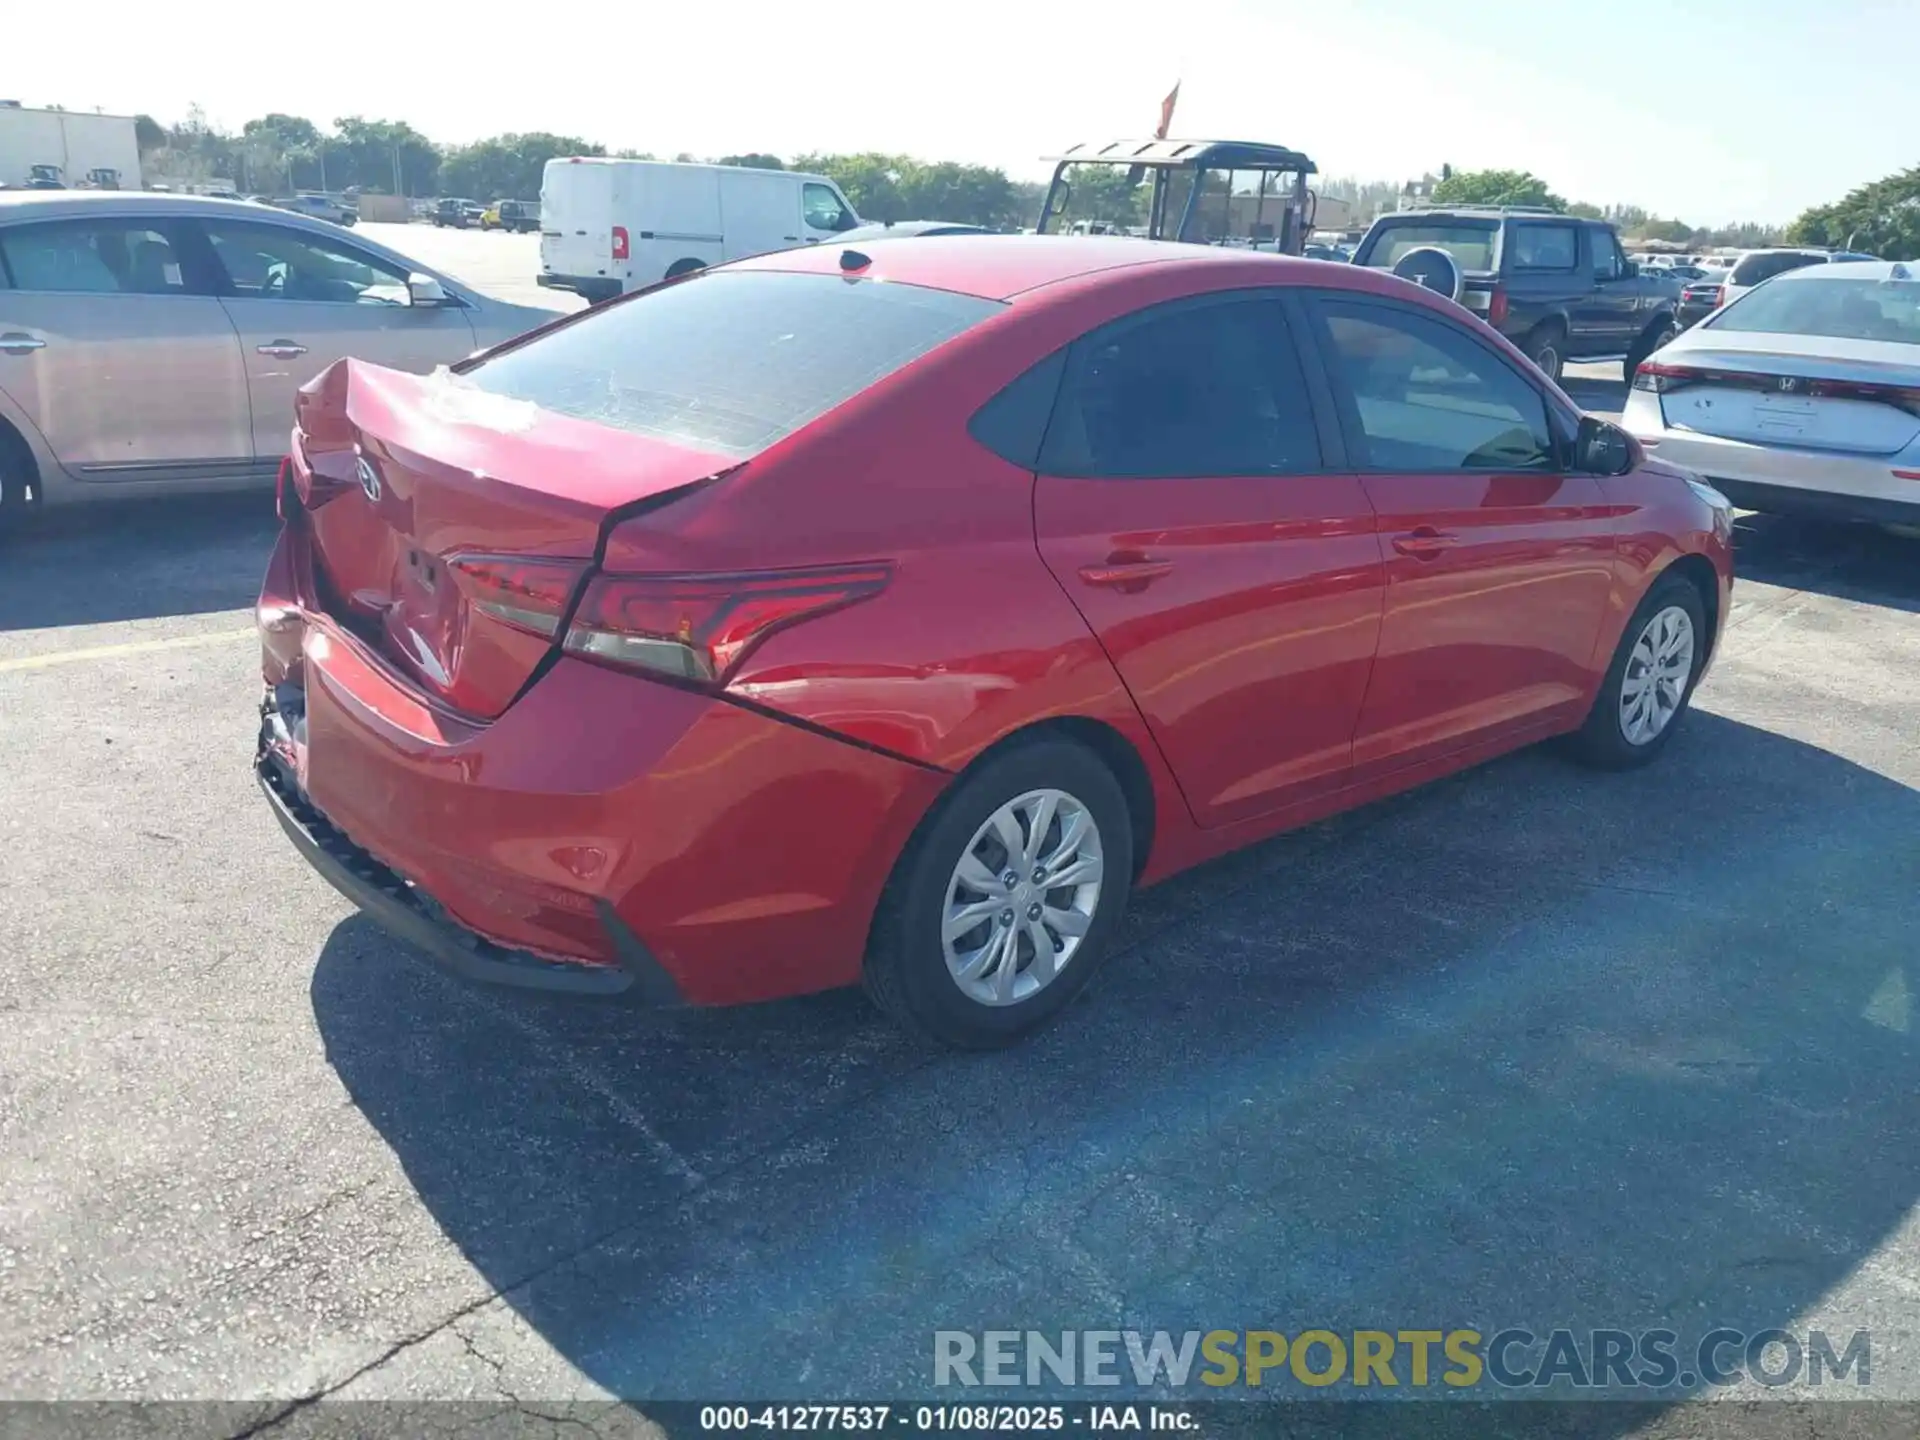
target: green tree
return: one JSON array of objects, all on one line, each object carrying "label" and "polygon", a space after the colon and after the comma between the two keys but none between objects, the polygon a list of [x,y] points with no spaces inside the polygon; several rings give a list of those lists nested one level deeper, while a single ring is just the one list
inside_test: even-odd
[{"label": "green tree", "polygon": [[1601,220],[1605,218],[1600,207],[1586,202],[1574,202],[1567,205],[1566,210],[1568,214],[1581,218],[1593,220]]},{"label": "green tree", "polygon": [[316,185],[333,190],[357,189],[380,193],[428,196],[436,192],[442,154],[432,141],[404,121],[372,120],[354,116],[336,120],[333,135],[319,138],[311,153],[297,158],[296,183],[303,186]]},{"label": "green tree", "polygon": [[1653,218],[1642,225],[1639,232],[1646,239],[1682,244],[1691,243],[1695,233],[1693,228],[1681,220]]},{"label": "green tree", "polygon": [[1863,249],[1887,259],[1920,260],[1920,165],[1855,189],[1837,202],[1807,210],[1788,226],[1785,237],[1789,243]]},{"label": "green tree", "polygon": [[778,156],[761,152],[750,152],[745,154],[724,156],[715,162],[720,165],[771,170],[783,170],[787,167]]},{"label": "green tree", "polygon": [[439,172],[442,191],[485,201],[498,198],[532,199],[540,193],[543,171],[549,160],[575,155],[600,156],[606,154],[604,147],[577,137],[535,132],[497,136],[447,152]]},{"label": "green tree", "polygon": [[1533,206],[1564,210],[1567,202],[1551,192],[1545,181],[1527,171],[1501,170],[1453,172],[1439,181],[1433,188],[1431,199],[1435,205],[1471,204],[1505,206]]}]

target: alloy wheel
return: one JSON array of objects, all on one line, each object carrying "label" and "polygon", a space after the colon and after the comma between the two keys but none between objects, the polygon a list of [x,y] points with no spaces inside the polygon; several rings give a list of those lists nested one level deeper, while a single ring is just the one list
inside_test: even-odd
[{"label": "alloy wheel", "polygon": [[1690,614],[1681,605],[1669,605],[1652,615],[1633,644],[1623,675],[1619,703],[1619,719],[1623,737],[1634,746],[1647,745],[1659,736],[1672,721],[1684,701],[1691,678],[1695,651],[1694,625]]},{"label": "alloy wheel", "polygon": [[1104,859],[1100,831],[1089,809],[1072,795],[1057,789],[1038,789],[1021,794],[993,811],[963,851],[946,887],[941,941],[949,974],[968,999],[996,1008],[1023,1002],[1050,985],[1081,949],[1101,896]]}]

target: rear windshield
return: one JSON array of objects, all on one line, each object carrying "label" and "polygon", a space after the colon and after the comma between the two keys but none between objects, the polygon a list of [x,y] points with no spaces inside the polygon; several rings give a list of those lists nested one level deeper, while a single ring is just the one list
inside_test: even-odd
[{"label": "rear windshield", "polygon": [[1748,255],[1734,265],[1729,282],[1740,287],[1754,286],[1781,273],[1818,263],[1824,263],[1824,255],[1786,252]]},{"label": "rear windshield", "polygon": [[1003,308],[1001,302],[906,284],[778,272],[721,272],[683,281],[585,317],[462,371],[468,382],[486,391],[520,399],[573,418],[738,457],[755,454]]},{"label": "rear windshield", "polygon": [[1755,290],[1712,319],[1711,327],[1718,331],[1802,335],[1861,341],[1882,341],[1920,345],[1920,281],[1885,281],[1851,278],[1797,279]]},{"label": "rear windshield", "polygon": [[1413,249],[1436,247],[1450,252],[1460,270],[1488,272],[1495,269],[1494,256],[1497,233],[1495,226],[1468,222],[1411,222],[1389,223],[1377,232],[1361,263],[1369,267],[1390,268]]}]

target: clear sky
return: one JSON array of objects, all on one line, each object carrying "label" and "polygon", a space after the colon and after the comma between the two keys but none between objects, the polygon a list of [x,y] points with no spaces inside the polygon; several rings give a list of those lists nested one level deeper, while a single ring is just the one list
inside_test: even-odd
[{"label": "clear sky", "polygon": [[458,142],[508,130],[549,130],[661,154],[873,149],[1000,165],[1018,178],[1041,178],[1037,157],[1078,141],[1150,133],[1165,92],[1183,81],[1174,134],[1274,141],[1307,151],[1327,174],[1400,181],[1440,167],[1533,169],[1568,199],[1633,203],[1696,225],[1781,219],[1920,160],[1919,0],[1644,0],[1482,0],[1463,6],[1404,0],[1100,0],[965,0],[957,5],[866,0],[654,0],[617,5],[591,0],[267,4],[199,0],[173,5],[15,0],[0,30],[0,96],[177,120],[196,101],[223,127],[275,109],[326,122],[345,114],[408,120],[436,140]]}]

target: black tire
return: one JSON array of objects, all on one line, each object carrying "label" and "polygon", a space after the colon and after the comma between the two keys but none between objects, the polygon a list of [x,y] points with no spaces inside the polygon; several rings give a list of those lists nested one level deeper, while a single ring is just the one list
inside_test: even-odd
[{"label": "black tire", "polygon": [[1651,355],[1672,341],[1679,333],[1679,328],[1673,317],[1665,317],[1649,327],[1626,357],[1623,367],[1623,377],[1626,384],[1631,385],[1638,367]]},{"label": "black tire", "polygon": [[[1007,1046],[1050,1020],[1085,987],[1104,957],[1129,901],[1133,876],[1132,827],[1124,792],[1111,771],[1091,751],[1069,740],[1048,737],[1016,744],[984,760],[964,776],[922,823],[896,863],[874,918],[864,970],[865,987],[879,1008],[912,1033],[956,1048],[987,1049]],[[1091,818],[1101,853],[1100,888],[1080,944],[1050,981],[1022,1000],[994,1005],[968,995],[948,967],[941,926],[956,870],[993,814],[1017,798],[1039,789],[1056,789],[1080,804]],[[1014,936],[1014,984],[1027,976],[1033,960],[1032,937]],[[979,933],[998,933],[999,916],[981,921]],[[1058,837],[1058,821],[1048,835]]]},{"label": "black tire", "polygon": [[1529,335],[1521,348],[1530,360],[1556,384],[1561,380],[1565,359],[1566,332],[1556,321],[1537,326]]},{"label": "black tire", "polygon": [[[1711,643],[1702,598],[1697,588],[1683,577],[1667,574],[1656,581],[1629,620],[1583,727],[1568,739],[1574,757],[1599,769],[1627,770],[1649,763],[1665,748],[1683,721]],[[1656,618],[1674,606],[1684,611],[1691,626],[1691,661],[1684,684],[1671,715],[1649,740],[1630,739],[1623,721],[1624,693],[1630,665],[1638,665],[1634,651]]]},{"label": "black tire", "polygon": [[37,470],[25,442],[4,423],[0,421],[0,536],[19,529],[38,502]]},{"label": "black tire", "polygon": [[688,257],[674,262],[665,273],[664,279],[672,279],[706,269],[706,263],[696,258]]}]

